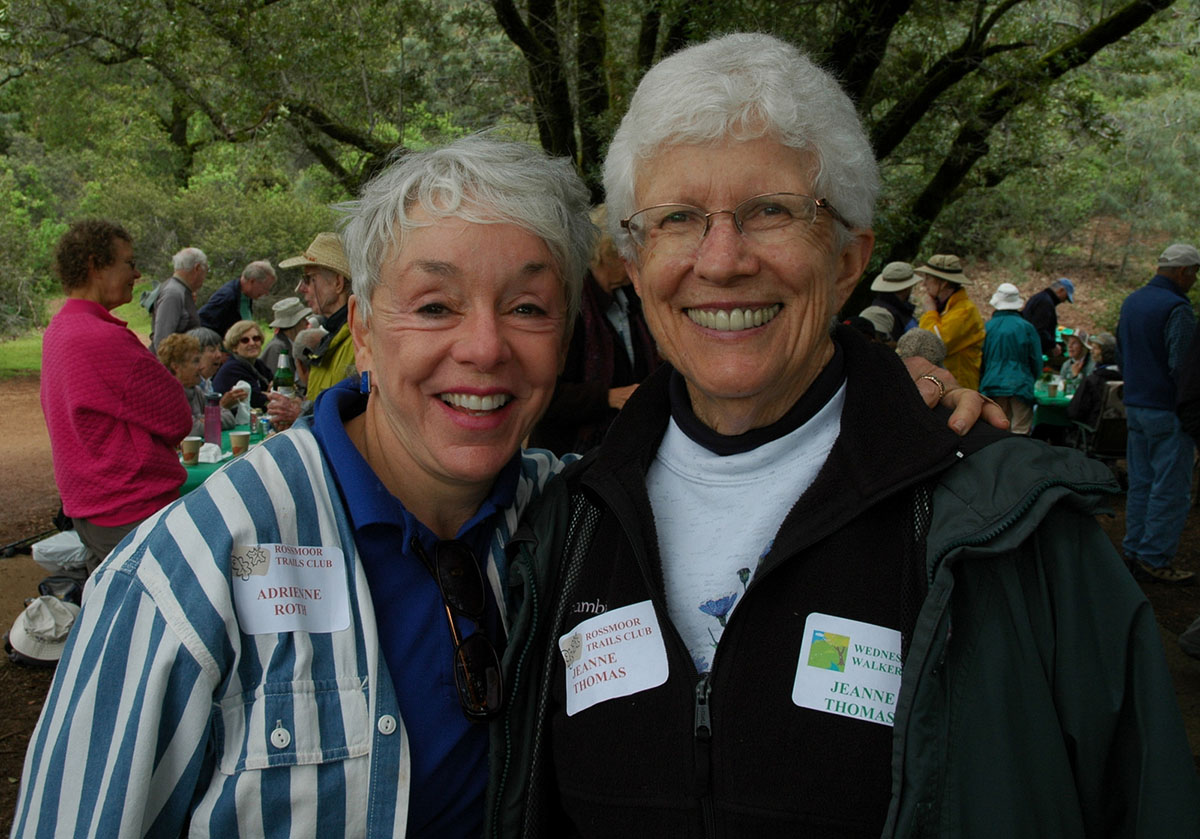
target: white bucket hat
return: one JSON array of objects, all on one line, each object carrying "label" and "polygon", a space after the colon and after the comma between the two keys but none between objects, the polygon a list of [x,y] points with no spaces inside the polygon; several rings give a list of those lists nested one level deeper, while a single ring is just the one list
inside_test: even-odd
[{"label": "white bucket hat", "polygon": [[1003,283],[998,286],[996,291],[990,299],[990,303],[993,308],[1000,311],[1007,311],[1020,310],[1023,305],[1019,290],[1013,283]]},{"label": "white bucket hat", "polygon": [[8,637],[9,643],[16,652],[25,657],[43,663],[57,662],[61,657],[70,631],[80,610],[78,606],[49,595],[42,595],[31,602],[15,621]]},{"label": "white bucket hat", "polygon": [[273,328],[291,328],[312,313],[311,309],[303,304],[298,297],[293,296],[282,299],[273,304],[272,308],[274,317],[269,326]]}]

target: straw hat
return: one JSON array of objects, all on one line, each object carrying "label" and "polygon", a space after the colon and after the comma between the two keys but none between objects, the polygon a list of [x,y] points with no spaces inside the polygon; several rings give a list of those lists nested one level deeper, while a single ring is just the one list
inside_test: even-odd
[{"label": "straw hat", "polygon": [[8,636],[9,643],[14,651],[27,658],[40,663],[52,663],[60,659],[73,623],[80,610],[78,606],[49,595],[42,595],[31,602],[16,620]]},{"label": "straw hat", "polygon": [[938,254],[931,257],[927,264],[915,269],[916,273],[935,276],[960,285],[969,285],[973,283],[965,276],[961,262],[958,256],[951,254]]},{"label": "straw hat", "polygon": [[312,312],[310,308],[303,305],[299,298],[294,296],[281,299],[274,303],[272,307],[274,318],[269,326],[273,328],[282,328],[287,329],[294,326]]},{"label": "straw hat", "polygon": [[872,283],[870,287],[872,291],[883,292],[894,292],[903,290],[911,287],[920,281],[920,277],[915,276],[913,268],[909,263],[896,261],[888,263]]},{"label": "straw hat", "polygon": [[993,308],[1000,311],[1011,311],[1020,310],[1024,304],[1020,296],[1019,290],[1013,283],[1003,283],[998,286],[996,291],[990,299],[990,303]]},{"label": "straw hat", "polygon": [[325,268],[347,279],[351,277],[349,265],[345,255],[340,237],[335,232],[320,232],[300,256],[283,260],[279,264],[282,269],[301,266],[315,266]]}]

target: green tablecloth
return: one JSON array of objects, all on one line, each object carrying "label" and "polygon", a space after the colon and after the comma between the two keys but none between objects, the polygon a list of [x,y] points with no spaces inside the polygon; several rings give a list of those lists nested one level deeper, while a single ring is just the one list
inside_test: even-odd
[{"label": "green tablecloth", "polygon": [[1059,393],[1052,397],[1039,384],[1035,389],[1034,426],[1041,425],[1051,425],[1065,427],[1070,427],[1071,423],[1066,414],[1066,407],[1071,400],[1072,396],[1063,394],[1060,389]]},{"label": "green tablecloth", "polygon": [[[194,465],[183,465],[188,474],[180,489],[180,496],[185,495],[200,486],[214,472],[233,458],[227,457],[216,463],[198,463]],[[223,452],[231,452],[230,430],[224,430],[221,436],[221,446]],[[250,426],[241,426],[231,430],[248,431]],[[256,441],[251,443],[252,447],[258,443]]]}]

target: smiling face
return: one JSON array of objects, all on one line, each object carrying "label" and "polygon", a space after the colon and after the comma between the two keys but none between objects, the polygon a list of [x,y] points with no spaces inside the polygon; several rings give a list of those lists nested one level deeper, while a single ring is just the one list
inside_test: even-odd
[{"label": "smiling face", "polygon": [[237,344],[232,349],[234,354],[246,361],[252,361],[258,357],[261,352],[263,345],[263,338],[261,332],[256,328],[248,329],[239,339]]},{"label": "smiling face", "polygon": [[100,304],[107,310],[111,310],[132,300],[133,287],[141,275],[135,264],[132,245],[123,239],[115,238],[111,241],[113,261],[103,268],[89,267],[88,274],[87,296]]},{"label": "smiling face", "polygon": [[[871,231],[855,231],[850,243],[840,250],[835,246],[836,222],[822,210],[811,227],[798,226],[794,237],[766,248],[739,234],[729,214],[713,215],[709,232],[693,252],[658,253],[652,238],[627,267],[643,303],[645,317],[662,353],[685,377],[696,416],[721,434],[738,434],[777,421],[803,394],[834,353],[829,325],[866,265],[874,239]],[[637,209],[665,203],[685,203],[711,211],[732,209],[747,198],[766,193],[789,192],[823,198],[812,191],[811,158],[768,137],[746,142],[729,141],[707,146],[673,145],[642,165],[634,193]]]},{"label": "smiling face", "polygon": [[[402,246],[385,257],[367,317],[355,297],[350,300],[350,322],[359,370],[370,371],[373,389],[366,411],[369,440],[365,456],[382,479],[421,520],[434,527],[416,508],[419,498],[434,498],[460,489],[484,495],[545,409],[554,390],[563,348],[566,303],[562,284],[550,252],[540,238],[511,224],[475,224],[451,218],[406,233]],[[418,222],[429,219],[417,209],[410,216]]]}]

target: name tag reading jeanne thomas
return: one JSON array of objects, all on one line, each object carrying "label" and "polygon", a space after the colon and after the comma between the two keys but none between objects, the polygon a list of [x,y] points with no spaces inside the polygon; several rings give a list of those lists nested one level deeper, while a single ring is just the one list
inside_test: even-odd
[{"label": "name tag reading jeanne thomas", "polygon": [[896,630],[863,622],[812,612],[806,622],[792,694],[793,703],[801,707],[890,726],[894,725],[895,711],[902,678],[901,635]]},{"label": "name tag reading jeanne thomas", "polygon": [[626,696],[662,685],[668,679],[668,665],[664,642],[652,602],[648,600],[616,609],[584,621],[559,639],[559,647],[566,665],[566,687],[567,715],[571,716],[600,702]]},{"label": "name tag reading jeanne thomas", "polygon": [[235,605],[242,630],[253,635],[300,631],[312,633],[336,632],[348,628],[350,621],[344,554],[338,547],[261,544],[235,546],[231,558],[232,584]]}]

